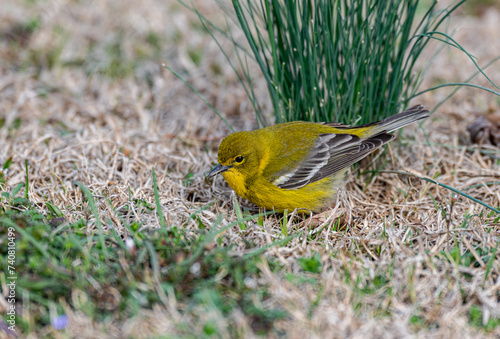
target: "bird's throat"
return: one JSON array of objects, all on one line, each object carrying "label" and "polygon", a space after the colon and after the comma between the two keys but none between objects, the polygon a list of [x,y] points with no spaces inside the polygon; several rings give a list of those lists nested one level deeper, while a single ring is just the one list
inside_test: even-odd
[{"label": "bird's throat", "polygon": [[247,199],[247,196],[248,190],[246,186],[246,183],[245,179],[242,174],[232,169],[230,169],[222,173],[223,176],[225,180],[234,191],[240,196],[246,199]]}]

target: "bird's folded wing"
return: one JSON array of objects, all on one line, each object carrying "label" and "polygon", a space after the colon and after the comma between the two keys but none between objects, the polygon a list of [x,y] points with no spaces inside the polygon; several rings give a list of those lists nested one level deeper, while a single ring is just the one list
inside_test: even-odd
[{"label": "bird's folded wing", "polygon": [[392,140],[395,136],[385,133],[363,140],[352,134],[331,134],[320,135],[309,156],[294,169],[287,173],[283,173],[276,179],[271,182],[282,189],[297,189],[311,183],[332,175],[350,166],[384,144]]}]

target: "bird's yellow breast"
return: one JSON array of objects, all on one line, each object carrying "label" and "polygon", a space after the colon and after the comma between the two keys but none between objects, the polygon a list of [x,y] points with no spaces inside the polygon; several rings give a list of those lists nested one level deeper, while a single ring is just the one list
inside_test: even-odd
[{"label": "bird's yellow breast", "polygon": [[307,213],[310,211],[319,211],[331,203],[335,200],[338,187],[342,186],[346,170],[342,170],[337,174],[309,184],[297,189],[283,189],[265,180],[260,181],[255,185],[250,186],[248,190],[245,198],[254,204],[263,207],[268,210],[274,210],[280,212],[287,210],[291,212],[296,209],[301,213]]}]

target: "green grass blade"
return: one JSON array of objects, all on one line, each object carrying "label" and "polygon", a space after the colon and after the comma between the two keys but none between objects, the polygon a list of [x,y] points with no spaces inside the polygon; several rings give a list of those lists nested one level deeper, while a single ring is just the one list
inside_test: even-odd
[{"label": "green grass blade", "polygon": [[25,181],[25,187],[24,185],[25,190],[24,194],[26,199],[29,200],[29,177],[28,162],[26,158],[25,161],[25,174],[26,172]]},{"label": "green grass blade", "polygon": [[159,195],[155,171],[155,170],[154,166],[152,170],[153,186],[157,215],[162,229],[165,230],[167,229],[166,221],[162,210],[162,206],[160,202]]},{"label": "green grass blade", "polygon": [[493,94],[500,96],[500,93],[483,86],[467,83],[448,83],[446,84],[438,85],[419,92],[412,96],[411,98],[413,98],[423,94],[427,92],[432,91],[445,87],[452,87],[456,86],[461,87],[469,87],[481,89]]},{"label": "green grass blade", "polygon": [[100,245],[107,263],[109,260],[109,256],[104,236],[104,232],[102,223],[100,219],[99,213],[92,195],[86,186],[82,183],[78,181],[75,181],[74,184],[79,187],[84,195],[95,218],[96,225],[98,229],[98,233]]}]

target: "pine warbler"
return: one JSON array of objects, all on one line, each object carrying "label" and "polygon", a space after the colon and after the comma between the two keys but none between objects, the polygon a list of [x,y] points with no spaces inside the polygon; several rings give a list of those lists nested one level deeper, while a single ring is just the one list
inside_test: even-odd
[{"label": "pine warbler", "polygon": [[218,150],[218,164],[210,172],[207,179],[221,173],[228,184],[238,195],[263,208],[280,212],[298,209],[298,212],[319,211],[332,203],[336,196],[337,189],[343,185],[347,169],[353,164],[395,138],[390,132],[427,117],[429,112],[420,105],[418,105],[378,122],[353,127],[336,123],[288,122],[252,131],[235,132],[223,139]]}]

